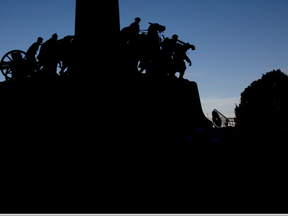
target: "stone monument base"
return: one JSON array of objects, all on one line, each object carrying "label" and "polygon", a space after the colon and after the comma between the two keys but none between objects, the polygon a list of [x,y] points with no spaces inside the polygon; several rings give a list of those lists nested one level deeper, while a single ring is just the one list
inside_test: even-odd
[{"label": "stone monument base", "polygon": [[111,78],[103,77],[99,77],[92,80],[58,76],[49,79],[27,78],[27,80],[3,82],[0,86],[2,94],[2,102],[1,113],[3,114],[2,121],[3,131],[9,125],[7,133],[23,133],[27,135],[43,134],[43,136],[60,136],[63,132],[66,137],[74,136],[82,133],[81,137],[93,137],[96,133],[120,136],[137,136],[144,133],[160,133],[164,136],[169,136],[198,128],[207,129],[212,128],[212,124],[204,115],[202,111],[198,90],[196,83],[186,80],[181,80],[174,78],[162,78],[150,77],[144,74],[137,74],[132,76],[124,76]]}]

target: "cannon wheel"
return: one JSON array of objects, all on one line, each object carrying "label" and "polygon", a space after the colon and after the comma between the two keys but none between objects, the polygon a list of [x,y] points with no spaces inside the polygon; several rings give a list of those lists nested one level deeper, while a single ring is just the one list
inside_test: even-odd
[{"label": "cannon wheel", "polygon": [[22,59],[25,59],[26,53],[24,51],[18,50],[13,50],[11,51],[10,51],[3,56],[0,63],[0,68],[3,75],[5,76],[6,80],[8,80],[12,79],[12,74],[14,69],[13,66],[12,67],[14,61],[13,56],[15,54],[20,53]]}]

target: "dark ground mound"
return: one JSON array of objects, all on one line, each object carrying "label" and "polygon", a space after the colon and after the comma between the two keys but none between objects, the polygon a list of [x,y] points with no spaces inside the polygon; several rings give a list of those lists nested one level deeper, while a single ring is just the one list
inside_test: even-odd
[{"label": "dark ground mound", "polygon": [[286,155],[285,131],[261,134],[229,128],[225,129],[212,129],[210,122],[206,119],[202,111],[196,83],[185,80],[149,78],[143,74],[132,77],[110,79],[103,77],[96,80],[78,79],[67,77],[59,77],[48,79],[30,79],[23,81],[2,82],[0,88],[2,93],[1,108],[1,141],[3,191],[4,201],[2,212],[18,212],[115,213],[236,213],[288,212],[284,201],[285,187],[283,181],[286,177],[285,173]]}]

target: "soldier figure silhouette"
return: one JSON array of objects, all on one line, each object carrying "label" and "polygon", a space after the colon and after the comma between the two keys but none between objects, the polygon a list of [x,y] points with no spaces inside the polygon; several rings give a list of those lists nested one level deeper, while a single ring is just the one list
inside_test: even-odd
[{"label": "soldier figure silhouette", "polygon": [[135,20],[130,26],[126,27],[125,27],[121,30],[120,35],[122,45],[127,45],[131,39],[136,37],[139,36],[140,28],[139,24],[141,20],[139,17],[136,17]]},{"label": "soldier figure silhouette", "polygon": [[164,41],[160,44],[162,48],[160,54],[160,60],[161,70],[163,74],[167,75],[171,73],[172,71],[173,61],[172,57],[175,50],[178,39],[178,35],[174,34],[172,37],[172,39],[166,38],[164,38]]},{"label": "soldier figure silhouette", "polygon": [[156,74],[153,72],[157,71],[162,68],[159,58],[160,50],[160,40],[159,33],[162,33],[167,28],[157,23],[153,23],[149,22],[150,25],[148,29],[147,35],[141,35],[141,48],[142,48],[141,52],[139,68],[141,73],[145,70],[146,70],[146,74]]},{"label": "soldier figure silhouette", "polygon": [[29,74],[26,74],[32,76],[34,72],[39,69],[37,66],[37,64],[36,55],[39,48],[43,41],[43,39],[42,37],[38,37],[37,42],[33,43],[28,49],[26,53],[27,72]]},{"label": "soldier figure silhouette", "polygon": [[141,20],[139,17],[136,17],[134,22],[129,26],[122,29],[120,33],[120,39],[121,43],[120,46],[123,53],[122,52],[121,61],[121,66],[125,68],[127,72],[138,72],[137,65],[138,65],[139,57],[139,52],[140,52],[139,48],[141,47],[140,38],[141,38],[139,34],[140,30],[140,28],[139,24]]},{"label": "soldier figure silhouette", "polygon": [[132,37],[138,36],[140,31],[140,27],[139,24],[141,20],[139,17],[136,17],[134,22],[130,25],[130,33]]},{"label": "soldier figure silhouette", "polygon": [[[58,40],[58,50],[57,48],[58,53],[59,61],[61,61],[61,70],[59,71],[59,75],[67,74],[73,63],[73,57],[74,51],[73,53],[74,46],[73,48],[74,43],[73,42],[74,36],[69,35],[67,36],[66,36],[62,39]],[[67,67],[67,69],[65,73],[64,72]]]},{"label": "soldier figure silhouette", "polygon": [[196,50],[194,49],[196,48],[192,45],[191,45],[188,43],[181,44],[177,43],[175,47],[174,53],[173,56],[172,72],[169,74],[170,76],[175,77],[175,73],[178,72],[180,73],[179,79],[183,79],[184,74],[186,69],[186,66],[184,60],[186,60],[189,64],[190,67],[192,64],[191,60],[189,58],[186,53],[188,49]]},{"label": "soldier figure silhouette", "polygon": [[43,66],[43,67],[42,71],[46,74],[44,75],[52,76],[56,75],[57,64],[58,62],[58,48],[57,43],[58,35],[55,33],[54,33],[51,38],[44,43],[43,44],[41,47],[40,52],[37,58],[39,61],[40,67]]}]

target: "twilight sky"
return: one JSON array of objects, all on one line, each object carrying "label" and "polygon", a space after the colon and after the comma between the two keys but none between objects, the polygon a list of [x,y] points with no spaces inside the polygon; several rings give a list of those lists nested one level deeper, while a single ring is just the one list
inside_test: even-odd
[{"label": "twilight sky", "polygon": [[[288,75],[288,0],[147,0],[143,1],[137,0],[119,0],[120,12],[120,24],[122,28],[131,24],[137,16],[141,18],[140,29],[148,29],[148,22],[157,22],[162,25],[166,26],[165,37],[170,37],[174,34],[178,34],[179,39],[195,45],[196,51],[188,51],[188,55],[192,62],[192,66],[187,68],[184,78],[197,82],[204,114],[211,116],[211,112],[215,108],[228,117],[233,117],[235,104],[239,102],[241,93],[252,81],[261,78],[262,74],[275,69],[280,69]],[[50,38],[53,33],[57,33],[60,38],[74,34],[75,6],[75,0],[0,0],[0,58],[9,51],[15,49],[26,51],[29,47],[40,35],[45,41]],[[97,22],[91,26],[97,33]],[[0,82],[5,79],[0,73]]]}]

